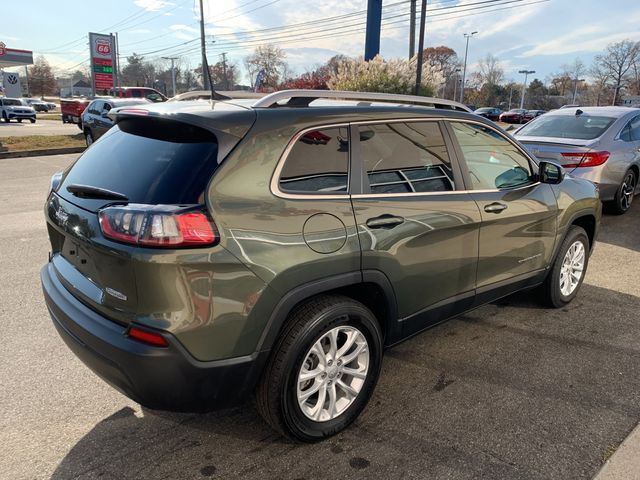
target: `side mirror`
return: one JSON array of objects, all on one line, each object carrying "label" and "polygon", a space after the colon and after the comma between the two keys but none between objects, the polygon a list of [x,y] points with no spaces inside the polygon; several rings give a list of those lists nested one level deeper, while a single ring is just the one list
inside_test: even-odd
[{"label": "side mirror", "polygon": [[564,179],[565,175],[564,169],[560,166],[554,163],[546,161],[539,161],[539,178],[541,183],[552,184],[557,184],[561,183]]}]

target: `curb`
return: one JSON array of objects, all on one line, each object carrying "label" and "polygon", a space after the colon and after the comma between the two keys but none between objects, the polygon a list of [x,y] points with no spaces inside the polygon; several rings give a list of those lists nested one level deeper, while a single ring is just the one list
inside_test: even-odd
[{"label": "curb", "polygon": [[84,147],[74,147],[56,148],[46,149],[32,150],[28,150],[9,152],[0,152],[0,159],[19,158],[23,157],[40,156],[63,154],[79,153],[83,152],[87,148],[83,146]]},{"label": "curb", "polygon": [[612,456],[604,463],[599,471],[593,478],[593,480],[640,480],[640,423],[634,429],[620,445]]}]

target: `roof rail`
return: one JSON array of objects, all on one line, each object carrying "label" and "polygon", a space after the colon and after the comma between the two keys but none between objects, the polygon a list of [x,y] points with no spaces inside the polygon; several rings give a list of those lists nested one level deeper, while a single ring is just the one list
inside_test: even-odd
[{"label": "roof rail", "polygon": [[[402,104],[416,105],[471,112],[469,108],[462,104],[451,100],[436,98],[397,94],[361,92],[326,90],[293,89],[279,91],[269,94],[258,100],[253,105],[254,108],[268,108],[288,106],[291,107],[307,107],[312,102],[317,99],[354,100],[361,100],[367,102],[388,102]],[[278,103],[287,99],[289,100],[284,104]]]}]

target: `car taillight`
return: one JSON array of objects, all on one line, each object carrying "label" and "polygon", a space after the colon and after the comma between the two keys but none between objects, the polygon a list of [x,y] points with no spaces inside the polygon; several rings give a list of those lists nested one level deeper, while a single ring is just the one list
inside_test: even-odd
[{"label": "car taillight", "polygon": [[149,247],[166,247],[170,248],[206,246],[212,245],[218,242],[215,225],[203,211],[185,211],[179,207],[165,206],[134,205],[108,207],[99,212],[99,221],[102,232],[106,238],[125,243]]},{"label": "car taillight", "polygon": [[610,153],[606,151],[600,151],[598,152],[567,152],[561,153],[562,157],[569,159],[570,163],[564,163],[563,167],[567,168],[586,167],[592,167],[602,165],[608,160]]},{"label": "car taillight", "polygon": [[163,336],[157,333],[150,332],[136,327],[130,327],[127,333],[129,337],[136,340],[153,346],[162,347],[168,347],[169,343]]}]

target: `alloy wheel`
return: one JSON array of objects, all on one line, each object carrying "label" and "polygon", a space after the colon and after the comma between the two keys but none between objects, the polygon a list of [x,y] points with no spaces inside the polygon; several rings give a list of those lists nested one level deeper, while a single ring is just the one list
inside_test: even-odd
[{"label": "alloy wheel", "polygon": [[628,210],[633,200],[636,187],[636,181],[634,172],[629,171],[626,176],[621,186],[620,203],[621,209],[625,211]]},{"label": "alloy wheel", "polygon": [[353,326],[344,325],[333,328],[320,337],[306,354],[297,378],[297,393],[298,405],[306,417],[317,422],[326,422],[339,416],[352,404],[360,392],[365,382],[369,368],[370,360],[368,343],[362,332]]},{"label": "alloy wheel", "polygon": [[583,274],[586,256],[586,250],[582,241],[576,240],[568,249],[563,260],[560,273],[560,288],[561,292],[565,297],[570,295],[575,291],[579,284]]}]

